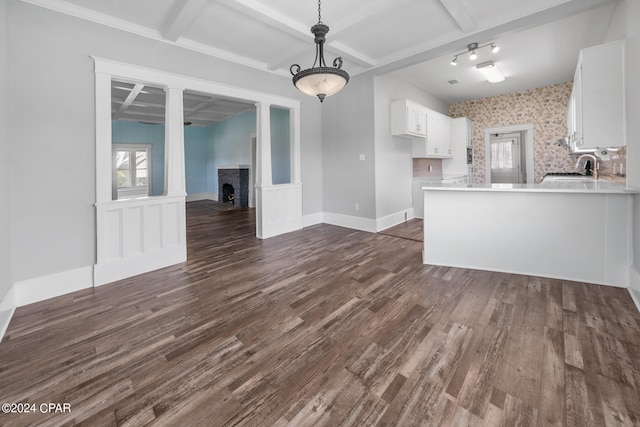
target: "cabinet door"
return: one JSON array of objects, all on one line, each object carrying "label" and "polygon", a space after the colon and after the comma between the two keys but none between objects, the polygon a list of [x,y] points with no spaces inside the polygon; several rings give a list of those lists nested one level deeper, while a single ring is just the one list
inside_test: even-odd
[{"label": "cabinet door", "polygon": [[426,115],[427,127],[426,137],[427,151],[427,155],[439,155],[439,149],[437,141],[438,139],[438,122],[434,112],[428,111]]},{"label": "cabinet door", "polygon": [[441,119],[442,136],[440,145],[442,154],[446,156],[451,156],[452,154],[451,144],[452,130],[452,123],[450,118],[446,116],[442,116]]},{"label": "cabinet door", "polygon": [[391,135],[400,136],[409,138],[418,137],[424,137],[426,130],[426,121],[424,111],[424,107],[409,100],[399,100],[391,102]]},{"label": "cabinet door", "polygon": [[407,108],[407,127],[410,133],[420,136],[426,136],[426,113],[423,108],[419,105],[411,103],[408,103]]},{"label": "cabinet door", "polygon": [[574,78],[573,105],[573,128],[572,139],[573,143],[577,149],[581,149],[584,143],[583,134],[583,117],[582,104],[583,100],[582,93],[582,64],[580,63],[577,68]]},{"label": "cabinet door", "polygon": [[581,148],[590,149],[601,147],[626,145],[625,118],[626,114],[625,107],[624,54],[624,41],[618,41],[588,48],[583,51],[581,73],[581,114],[576,114],[583,119],[577,125],[583,140]]}]

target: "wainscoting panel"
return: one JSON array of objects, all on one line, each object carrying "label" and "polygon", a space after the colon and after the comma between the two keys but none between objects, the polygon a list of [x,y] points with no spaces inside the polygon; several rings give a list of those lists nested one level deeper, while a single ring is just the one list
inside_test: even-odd
[{"label": "wainscoting panel", "polygon": [[145,272],[186,261],[186,243],[185,239],[186,221],[184,196],[168,197],[165,196],[97,203],[97,260],[94,269],[94,284],[97,286]]},{"label": "wainscoting panel", "polygon": [[301,229],[303,226],[302,209],[302,184],[284,184],[260,187],[256,187],[256,193],[261,203],[256,204],[263,207],[259,208],[257,214],[259,216],[258,220],[257,235],[261,238],[267,238],[292,231]]}]

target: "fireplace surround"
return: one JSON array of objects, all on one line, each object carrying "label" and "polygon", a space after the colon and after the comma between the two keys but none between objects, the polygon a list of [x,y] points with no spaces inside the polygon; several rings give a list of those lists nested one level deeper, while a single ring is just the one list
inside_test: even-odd
[{"label": "fireplace surround", "polygon": [[[237,207],[249,207],[249,168],[244,166],[227,166],[218,168],[218,201],[225,203],[230,203]],[[224,187],[226,185],[231,187]]]}]

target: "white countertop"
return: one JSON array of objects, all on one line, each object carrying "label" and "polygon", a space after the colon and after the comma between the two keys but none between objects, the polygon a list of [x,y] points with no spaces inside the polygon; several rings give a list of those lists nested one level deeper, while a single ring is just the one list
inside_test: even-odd
[{"label": "white countertop", "polygon": [[514,192],[577,193],[612,194],[636,194],[640,193],[640,189],[629,187],[616,183],[604,180],[595,180],[590,182],[575,182],[567,181],[545,182],[538,184],[472,184],[456,183],[458,184],[427,183],[421,187],[423,191],[456,191],[489,192]]},{"label": "white countertop", "polygon": [[433,176],[417,177],[413,177],[414,181],[435,182],[452,179],[456,179],[468,177],[468,174],[458,173],[460,174],[444,174],[440,176]]}]

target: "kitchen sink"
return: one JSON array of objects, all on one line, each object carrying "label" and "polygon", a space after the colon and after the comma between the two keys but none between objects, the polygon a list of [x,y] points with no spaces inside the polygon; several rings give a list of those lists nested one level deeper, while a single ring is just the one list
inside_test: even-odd
[{"label": "kitchen sink", "polygon": [[580,174],[575,173],[571,173],[563,174],[559,173],[555,174],[551,173],[546,175],[543,179],[543,182],[573,182],[577,183],[588,182],[593,182],[594,180],[593,176],[588,176]]}]

